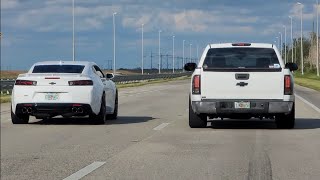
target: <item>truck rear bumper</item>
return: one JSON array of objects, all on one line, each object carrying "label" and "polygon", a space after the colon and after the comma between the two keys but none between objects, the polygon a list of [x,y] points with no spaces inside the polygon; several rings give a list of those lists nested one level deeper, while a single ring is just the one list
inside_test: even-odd
[{"label": "truck rear bumper", "polygon": [[[203,101],[192,101],[192,108],[195,113],[200,114],[272,114],[289,113],[293,110],[292,109],[294,102],[292,101],[270,100],[207,100]],[[235,102],[250,102],[250,108],[235,108]]]}]

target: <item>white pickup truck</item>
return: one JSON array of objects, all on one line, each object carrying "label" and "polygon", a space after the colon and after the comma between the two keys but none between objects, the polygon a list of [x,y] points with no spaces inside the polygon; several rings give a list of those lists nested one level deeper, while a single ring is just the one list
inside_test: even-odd
[{"label": "white pickup truck", "polygon": [[189,107],[189,126],[192,128],[202,128],[207,126],[207,119],[220,118],[244,119],[257,118],[264,119],[262,118],[274,119],[278,128],[294,128],[295,120],[295,102],[293,77],[291,72],[298,69],[297,65],[293,63],[284,63],[278,50],[273,44],[251,43],[227,43],[223,44],[211,44],[206,47],[198,63],[187,63],[184,68],[188,71],[194,71],[191,80]]}]

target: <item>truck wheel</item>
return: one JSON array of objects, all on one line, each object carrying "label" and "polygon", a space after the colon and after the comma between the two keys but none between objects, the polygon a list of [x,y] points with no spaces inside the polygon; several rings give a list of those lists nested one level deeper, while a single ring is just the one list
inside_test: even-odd
[{"label": "truck wheel", "polygon": [[98,115],[93,114],[93,113],[89,116],[90,120],[92,120],[94,124],[105,124],[106,118],[106,108],[104,94],[101,102],[100,111]]},{"label": "truck wheel", "polygon": [[282,129],[290,129],[294,128],[295,124],[295,106],[293,103],[293,107],[291,112],[287,115],[284,114],[276,116],[275,119],[276,124],[277,128]]},{"label": "truck wheel", "polygon": [[118,115],[118,92],[116,92],[115,103],[114,107],[114,111],[113,114],[107,115],[107,117],[105,117],[109,120],[116,120]]},{"label": "truck wheel", "polygon": [[194,112],[191,105],[191,101],[189,99],[189,124],[190,128],[203,128],[207,127],[207,116],[203,115],[198,115],[195,113]]},{"label": "truck wheel", "polygon": [[11,109],[11,115],[12,123],[15,124],[28,124],[29,120],[29,115],[19,115],[19,116],[13,113]]}]

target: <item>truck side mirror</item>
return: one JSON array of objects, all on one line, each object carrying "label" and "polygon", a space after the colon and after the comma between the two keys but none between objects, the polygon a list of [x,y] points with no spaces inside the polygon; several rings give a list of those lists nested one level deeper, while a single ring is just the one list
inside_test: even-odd
[{"label": "truck side mirror", "polygon": [[194,71],[196,69],[197,65],[196,63],[187,63],[184,65],[184,69],[187,71]]},{"label": "truck side mirror", "polygon": [[286,63],[285,66],[286,69],[287,67],[290,71],[294,71],[298,70],[298,68],[297,64],[293,63]]}]

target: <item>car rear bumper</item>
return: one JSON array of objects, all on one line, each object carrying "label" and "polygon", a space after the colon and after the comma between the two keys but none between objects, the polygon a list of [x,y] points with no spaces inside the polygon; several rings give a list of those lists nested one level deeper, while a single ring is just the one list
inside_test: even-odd
[{"label": "car rear bumper", "polygon": [[[256,114],[254,115],[263,114],[270,114],[291,113],[294,102],[292,101],[270,100],[207,100],[203,101],[192,101],[192,110],[198,114]],[[246,109],[239,109],[234,106],[235,102],[242,102],[242,101],[246,102],[250,102],[250,108]]]},{"label": "car rear bumper", "polygon": [[70,116],[83,116],[90,115],[92,112],[91,106],[89,104],[69,103],[21,103],[16,105],[15,114],[27,114],[32,116],[43,117],[51,117],[59,115]]}]

